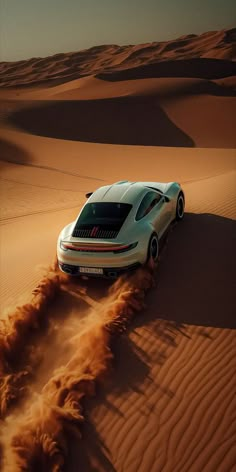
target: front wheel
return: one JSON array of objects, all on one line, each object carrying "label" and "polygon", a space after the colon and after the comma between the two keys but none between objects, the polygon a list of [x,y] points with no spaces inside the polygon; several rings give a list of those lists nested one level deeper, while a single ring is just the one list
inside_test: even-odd
[{"label": "front wheel", "polygon": [[153,233],[150,239],[149,244],[148,251],[148,255],[147,260],[155,263],[157,262],[159,253],[159,246],[158,237],[156,233]]},{"label": "front wheel", "polygon": [[184,216],[184,207],[185,205],[184,196],[182,192],[180,192],[178,196],[176,207],[176,220],[182,220]]}]

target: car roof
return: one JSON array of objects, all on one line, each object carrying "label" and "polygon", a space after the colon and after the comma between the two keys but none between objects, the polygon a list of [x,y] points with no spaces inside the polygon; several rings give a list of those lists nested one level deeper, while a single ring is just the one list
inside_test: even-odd
[{"label": "car roof", "polygon": [[137,201],[137,199],[143,195],[148,188],[140,182],[121,181],[114,184],[101,187],[95,191],[89,199],[89,203],[96,202],[113,202],[128,203],[134,205]]}]

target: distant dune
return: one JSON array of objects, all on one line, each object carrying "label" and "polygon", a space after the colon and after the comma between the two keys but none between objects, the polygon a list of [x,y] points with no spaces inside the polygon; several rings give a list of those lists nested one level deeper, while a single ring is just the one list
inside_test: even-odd
[{"label": "distant dune", "polygon": [[2,97],[2,113],[11,125],[36,135],[60,139],[98,143],[153,146],[236,148],[236,29],[185,36],[172,41],[128,46],[104,45],[77,52],[56,55],[44,58],[34,58],[13,63],[4,62],[0,64],[0,100]]},{"label": "distant dune", "polygon": [[[0,291],[0,467],[3,472],[64,470],[70,472],[226,472],[235,470],[236,412],[235,383],[236,336],[235,299],[236,145],[236,29],[197,34],[191,34],[171,41],[131,46],[99,46],[82,51],[0,65],[0,270],[1,274]],[[147,267],[115,281],[71,279],[59,272],[55,256],[58,234],[64,226],[75,220],[85,200],[85,194],[101,186],[126,179],[140,181],[181,182],[186,198],[186,213],[183,222],[173,225],[160,245],[161,249],[157,269]]]},{"label": "distant dune", "polygon": [[[44,58],[33,58],[29,60],[22,60],[14,63],[4,62],[0,64],[0,86],[7,87],[22,86],[43,83],[53,84],[72,80],[90,75],[103,74],[111,74],[119,71],[118,77],[125,76],[124,71],[126,71],[126,77],[141,78],[149,71],[150,77],[151,69],[155,69],[155,76],[159,77],[159,67],[160,74],[190,77],[206,77],[215,78],[234,75],[236,65],[229,62],[236,60],[236,27],[230,30],[216,31],[195,35],[184,36],[172,41],[168,41],[126,46],[111,45],[97,46],[82,51],[56,55]],[[155,67],[157,64],[171,61],[172,66],[163,64]],[[174,61],[184,61],[182,65]],[[131,71],[136,68],[135,76]],[[190,60],[198,59],[194,62]],[[205,60],[212,59],[212,61]]]}]

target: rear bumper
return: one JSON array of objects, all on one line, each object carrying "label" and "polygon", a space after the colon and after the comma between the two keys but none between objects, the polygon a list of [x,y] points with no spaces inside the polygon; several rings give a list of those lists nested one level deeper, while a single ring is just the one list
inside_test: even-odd
[{"label": "rear bumper", "polygon": [[104,267],[103,270],[103,274],[98,274],[80,273],[80,267],[84,267],[83,266],[79,266],[62,263],[63,262],[58,261],[58,264],[61,271],[72,276],[80,276],[106,278],[111,278],[115,279],[116,278],[124,273],[126,273],[136,269],[142,265],[138,262],[124,267],[114,267],[116,268],[108,267]]},{"label": "rear bumper", "polygon": [[89,251],[83,252],[71,250],[69,249],[65,251],[61,249],[59,243],[57,246],[57,258],[61,265],[70,266],[93,268],[100,268],[105,271],[111,269],[121,270],[134,264],[139,263],[143,264],[146,260],[147,249],[143,247],[143,245],[139,243],[137,246],[130,250],[123,252],[119,253],[107,252],[91,252]]}]

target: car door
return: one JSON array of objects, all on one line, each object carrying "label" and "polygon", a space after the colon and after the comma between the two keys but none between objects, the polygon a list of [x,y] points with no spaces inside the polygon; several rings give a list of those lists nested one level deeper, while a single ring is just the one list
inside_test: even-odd
[{"label": "car door", "polygon": [[149,191],[144,197],[137,211],[136,220],[146,219],[153,226],[159,237],[163,234],[163,232],[168,224],[168,212],[167,207],[168,203],[166,203],[164,197],[158,192],[153,191]]},{"label": "car door", "polygon": [[156,203],[153,209],[150,213],[149,215],[150,221],[154,227],[156,232],[160,238],[168,225],[168,204],[163,196],[159,195],[158,201]]}]

